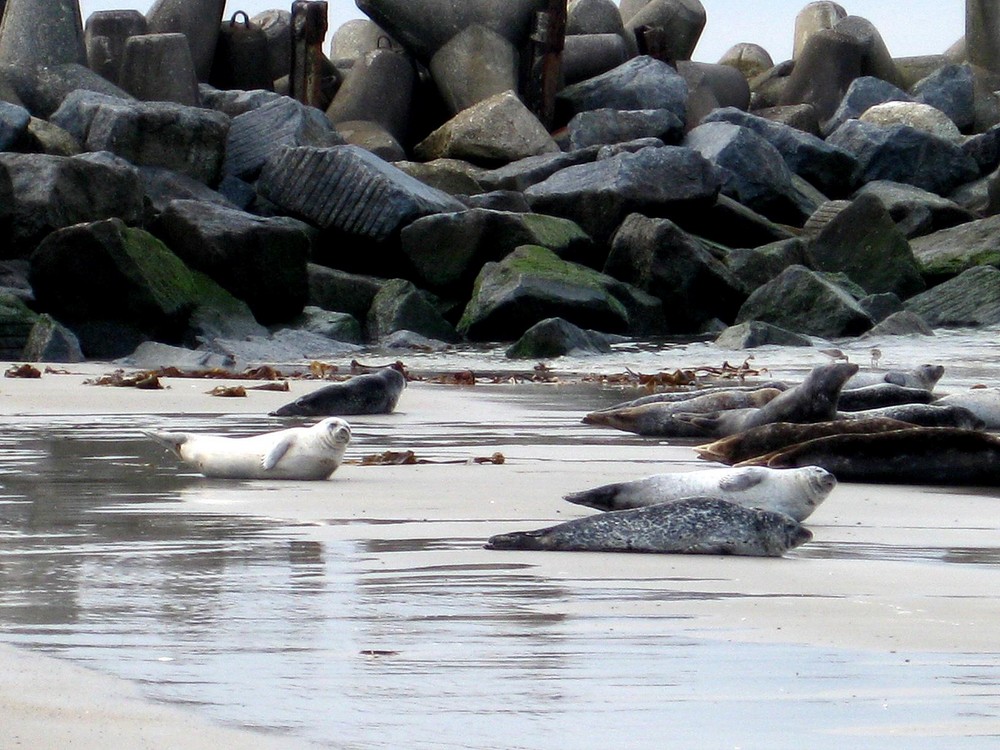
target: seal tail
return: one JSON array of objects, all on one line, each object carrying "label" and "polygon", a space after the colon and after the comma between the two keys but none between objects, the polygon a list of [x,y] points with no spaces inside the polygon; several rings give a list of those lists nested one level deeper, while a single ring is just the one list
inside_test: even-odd
[{"label": "seal tail", "polygon": [[141,432],[148,437],[152,439],[180,457],[180,448],[183,443],[187,441],[187,436],[182,433],[173,433],[142,429]]}]

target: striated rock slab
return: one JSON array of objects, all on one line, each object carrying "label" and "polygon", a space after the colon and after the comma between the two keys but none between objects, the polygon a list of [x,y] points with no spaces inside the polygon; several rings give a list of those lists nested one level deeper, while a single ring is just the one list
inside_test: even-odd
[{"label": "striated rock slab", "polygon": [[282,97],[234,117],[229,128],[222,171],[224,175],[232,175],[248,181],[256,179],[268,157],[282,146],[312,146],[325,147],[345,144],[344,140],[325,116],[315,108],[304,105],[291,98]]},{"label": "striated rock slab", "polygon": [[990,265],[1000,268],[1000,216],[994,216],[950,227],[912,240],[911,247],[923,273],[932,278],[950,277],[977,266]]},{"label": "striated rock slab", "polygon": [[463,204],[446,193],[428,186],[359,147],[347,145],[326,148],[282,146],[266,163],[258,182],[258,190],[264,197],[285,210],[325,229],[330,228],[380,241],[387,240],[413,219],[435,213],[463,210]]},{"label": "striated rock slab", "polygon": [[956,277],[906,301],[905,306],[907,310],[921,316],[931,327],[952,327],[987,326],[1000,324],[1000,269],[992,266],[980,266],[965,271]]},{"label": "striated rock slab", "polygon": [[607,72],[564,88],[557,95],[557,105],[565,111],[567,120],[574,114],[585,111],[604,108],[624,110],[659,109],[668,109],[684,121],[686,117],[686,102],[688,94],[688,85],[682,76],[667,63],[648,56],[638,56]]}]

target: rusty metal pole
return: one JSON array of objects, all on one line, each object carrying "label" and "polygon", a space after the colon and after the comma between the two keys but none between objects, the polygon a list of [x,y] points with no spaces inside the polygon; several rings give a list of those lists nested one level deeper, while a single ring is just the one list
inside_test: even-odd
[{"label": "rusty metal pole", "polygon": [[536,13],[534,26],[530,39],[530,53],[529,74],[526,81],[524,94],[527,106],[547,128],[551,128],[555,119],[555,96],[561,84],[561,57],[564,46],[567,18],[567,0],[549,0],[547,10]]},{"label": "rusty metal pole", "polygon": [[327,31],[327,17],[328,3],[324,1],[304,0],[296,0],[292,4],[291,15],[292,55],[289,85],[291,96],[301,103],[321,108],[323,101],[322,89],[323,61],[322,45]]}]

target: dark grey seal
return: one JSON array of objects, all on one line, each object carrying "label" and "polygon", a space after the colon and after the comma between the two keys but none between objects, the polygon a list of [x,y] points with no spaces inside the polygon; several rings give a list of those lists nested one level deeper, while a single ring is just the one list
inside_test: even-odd
[{"label": "dark grey seal", "polygon": [[392,412],[406,384],[406,377],[393,367],[386,367],[374,373],[358,375],[344,382],[331,384],[304,395],[270,413],[273,416],[338,416],[368,414],[386,414]]},{"label": "dark grey seal", "polygon": [[911,403],[853,412],[843,412],[839,416],[846,419],[888,418],[926,427],[951,427],[965,429],[983,429],[986,423],[967,408],[954,405],[920,404]]},{"label": "dark grey seal", "polygon": [[745,507],[719,498],[697,497],[670,503],[625,510],[612,511],[573,520],[554,526],[537,530],[497,535],[490,538],[486,545],[487,549],[617,552],[673,553],[759,556],[775,557],[810,540],[813,533],[785,514]]},{"label": "dark grey seal", "polygon": [[930,390],[923,388],[915,388],[903,386],[892,383],[883,382],[871,385],[842,390],[838,402],[838,410],[842,412],[852,412],[898,405],[915,403],[924,404],[931,403],[935,397]]},{"label": "dark grey seal", "polygon": [[819,438],[785,448],[744,463],[779,468],[813,465],[828,469],[839,481],[852,482],[971,486],[1000,486],[1000,437],[979,431],[944,427],[913,427],[876,434],[844,434]]}]

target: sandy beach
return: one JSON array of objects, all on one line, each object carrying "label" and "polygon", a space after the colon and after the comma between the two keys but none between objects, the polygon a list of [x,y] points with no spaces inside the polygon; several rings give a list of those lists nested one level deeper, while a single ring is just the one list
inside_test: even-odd
[{"label": "sandy beach", "polygon": [[[353,544],[364,552],[351,560],[359,581],[434,587],[434,593],[473,597],[489,610],[535,621],[530,637],[557,621],[576,639],[638,644],[656,636],[686,639],[703,649],[770,654],[847,654],[900,677],[895,689],[881,685],[862,667],[855,679],[818,674],[814,667],[772,666],[795,675],[795,701],[843,703],[842,713],[821,714],[816,726],[797,727],[795,735],[812,747],[832,747],[850,735],[865,746],[934,747],[989,747],[1000,731],[1000,691],[990,679],[1000,671],[998,538],[1000,490],[840,484],[806,523],[815,539],[781,559],[490,551],[481,545],[492,534],[547,525],[592,512],[561,500],[565,493],[662,471],[688,471],[713,466],[697,459],[689,444],[671,444],[579,424],[580,405],[591,398],[612,402],[615,395],[567,383],[458,386],[411,382],[395,414],[352,418],[355,436],[340,470],[327,482],[230,482],[186,478],[174,501],[143,505],[144,516],[244,516],[294,525],[296,536],[325,551]],[[364,735],[316,736],[219,725],[218,714],[155,702],[141,686],[30,650],[0,648],[0,708],[8,747],[108,747],[150,748],[364,746]],[[111,370],[108,365],[86,364],[35,379],[0,380],[0,414],[7,427],[42,429],[54,420],[63,430],[109,414],[123,424],[119,453],[169,473],[183,471],[173,458],[141,441],[136,426],[237,432],[280,424],[260,415],[321,383],[292,379],[290,393],[251,391],[247,398],[220,399],[205,394],[217,381],[165,378],[166,389],[154,391],[84,385],[85,379]],[[394,654],[433,661],[428,644],[406,630],[389,628],[356,636],[337,658],[356,665],[360,654]],[[753,669],[695,689],[687,707],[695,726],[715,724],[713,704],[732,704],[760,678]],[[776,727],[759,732],[745,728],[737,741],[720,728],[705,746],[762,747],[781,733]],[[356,461],[385,450],[411,450],[430,464],[362,467]],[[517,600],[504,602],[496,581],[532,589]],[[573,744],[588,748],[614,723],[598,719],[593,735]],[[443,738],[438,746],[488,746],[473,736],[458,744]],[[497,453],[505,458],[500,465],[473,461]],[[369,748],[392,742],[391,726]],[[663,731],[682,748],[692,738]],[[700,675],[698,659],[678,665]],[[499,577],[476,582],[490,570]],[[964,670],[978,678],[954,678]],[[536,747],[528,740],[510,746]]]}]

